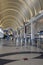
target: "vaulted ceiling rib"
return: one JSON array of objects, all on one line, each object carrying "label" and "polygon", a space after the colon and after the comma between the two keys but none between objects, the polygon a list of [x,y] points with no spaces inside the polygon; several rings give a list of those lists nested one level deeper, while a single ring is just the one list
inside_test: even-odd
[{"label": "vaulted ceiling rib", "polygon": [[11,27],[15,29],[16,30],[18,30],[16,29],[22,26],[23,26],[23,22],[27,22],[25,21],[28,20],[32,17],[38,14],[39,11],[43,10],[43,0],[0,0],[0,27],[4,28]]}]

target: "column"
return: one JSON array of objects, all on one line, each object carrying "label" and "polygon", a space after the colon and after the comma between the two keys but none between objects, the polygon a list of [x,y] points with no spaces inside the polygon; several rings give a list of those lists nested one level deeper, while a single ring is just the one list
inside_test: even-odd
[{"label": "column", "polygon": [[25,21],[24,24],[24,32],[25,44],[25,48],[27,45],[27,41],[26,34],[26,30]]},{"label": "column", "polygon": [[31,44],[34,45],[35,45],[34,38],[35,40],[35,31],[36,31],[35,27],[35,23],[33,22],[31,22]]},{"label": "column", "polygon": [[18,34],[18,30],[17,32],[17,37],[16,41],[16,45],[17,47],[19,43]]}]

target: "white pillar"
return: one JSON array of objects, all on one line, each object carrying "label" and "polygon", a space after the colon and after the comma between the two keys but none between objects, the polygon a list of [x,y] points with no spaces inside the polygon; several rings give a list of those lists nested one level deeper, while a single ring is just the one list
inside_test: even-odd
[{"label": "white pillar", "polygon": [[31,41],[32,45],[36,44],[34,43],[35,35],[35,29],[36,31],[35,27],[35,23],[33,22],[31,22]]},{"label": "white pillar", "polygon": [[26,33],[26,26],[24,24],[24,32],[25,44],[25,48],[27,45],[27,43],[26,38],[27,40]]},{"label": "white pillar", "polygon": [[21,37],[21,49],[22,47],[23,41]]},{"label": "white pillar", "polygon": [[25,43],[25,48],[27,46],[26,35],[25,31],[24,33]]},{"label": "white pillar", "polygon": [[16,46],[18,46],[19,42],[18,35],[18,31],[17,34]]}]

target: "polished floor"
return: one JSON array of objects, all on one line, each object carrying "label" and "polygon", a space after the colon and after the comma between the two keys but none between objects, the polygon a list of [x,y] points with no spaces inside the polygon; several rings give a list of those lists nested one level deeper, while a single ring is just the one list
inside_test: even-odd
[{"label": "polished floor", "polygon": [[29,45],[28,47],[22,46],[24,47],[18,46],[18,47],[14,45],[14,41],[2,40],[0,40],[0,65],[43,65],[43,50],[37,47],[31,46]]}]

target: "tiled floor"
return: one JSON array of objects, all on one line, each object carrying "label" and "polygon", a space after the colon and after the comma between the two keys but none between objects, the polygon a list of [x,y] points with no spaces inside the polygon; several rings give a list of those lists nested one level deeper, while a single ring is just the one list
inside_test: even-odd
[{"label": "tiled floor", "polygon": [[[24,47],[16,47],[14,46],[14,42],[12,42],[10,41],[10,43],[9,42],[9,41],[3,41],[4,40],[0,41],[0,65],[43,65],[43,50],[39,48],[32,46],[28,46],[28,48]],[[11,43],[12,45],[11,46],[9,45],[7,46],[8,43],[10,44]],[[6,44],[4,47],[3,44]]]}]

